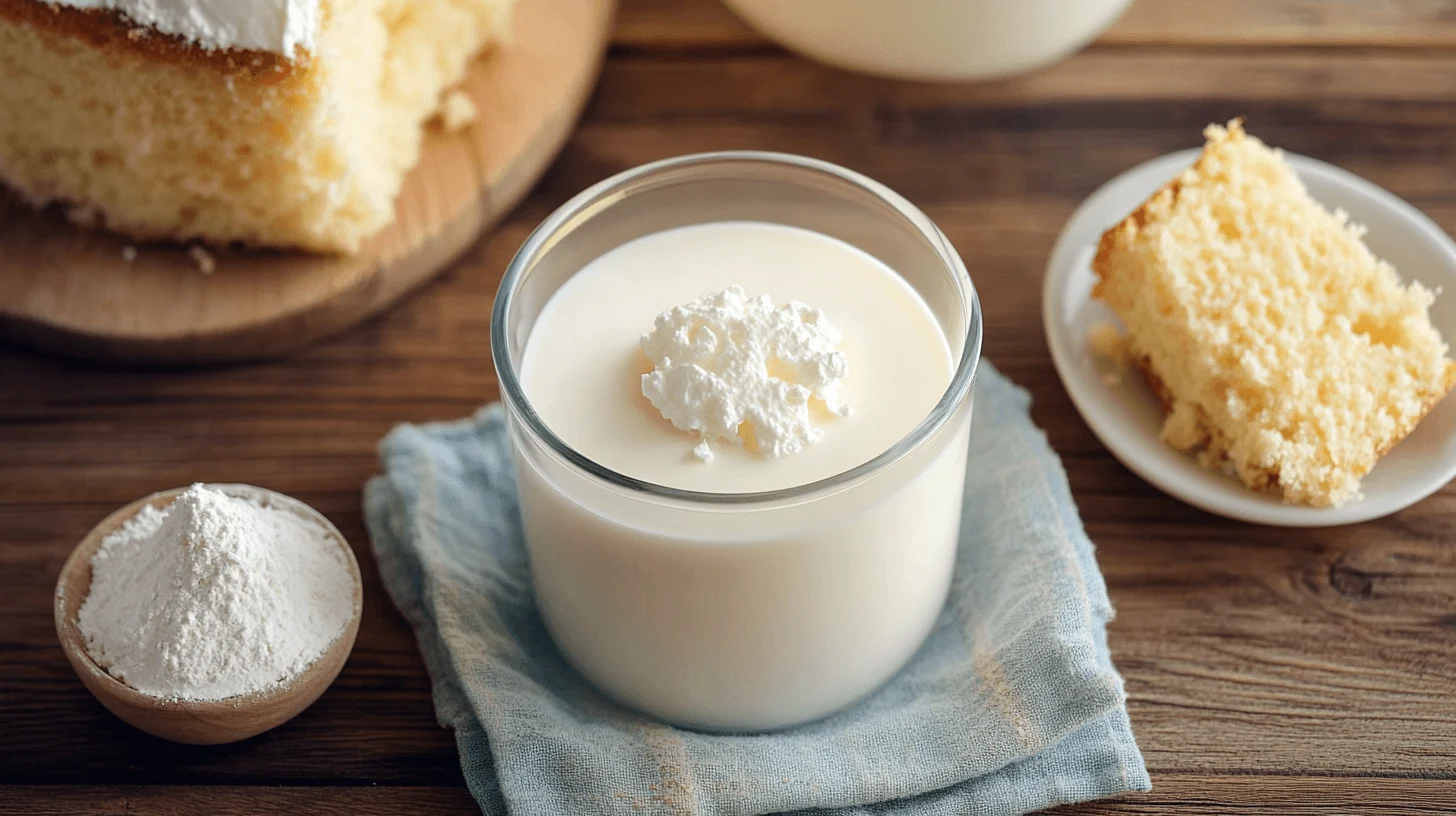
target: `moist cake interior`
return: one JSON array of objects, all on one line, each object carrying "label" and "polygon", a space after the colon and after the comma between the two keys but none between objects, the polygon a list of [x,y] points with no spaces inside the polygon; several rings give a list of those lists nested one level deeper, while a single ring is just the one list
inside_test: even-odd
[{"label": "moist cake interior", "polygon": [[423,123],[436,110],[443,91],[461,78],[472,56],[506,32],[512,0],[322,0],[321,22],[312,51],[297,50],[293,59],[262,51],[206,50],[135,24],[116,12],[82,10],[30,0],[0,0],[0,181],[35,207],[60,202],[73,219],[144,238],[298,247],[323,252],[349,252],[392,220],[394,200],[406,172],[418,158]]}]

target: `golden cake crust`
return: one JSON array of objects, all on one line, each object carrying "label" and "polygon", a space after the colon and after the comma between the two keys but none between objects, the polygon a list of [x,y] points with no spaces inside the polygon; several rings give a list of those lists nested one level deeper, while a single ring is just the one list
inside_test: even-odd
[{"label": "golden cake crust", "polygon": [[512,0],[320,0],[320,19],[313,45],[294,59],[258,50],[201,48],[184,37],[165,35],[111,11],[80,10],[36,0],[0,0],[0,182],[32,207],[58,206],[76,223],[107,228],[134,238],[297,248],[321,252],[353,252],[394,217],[396,195],[422,144],[422,125],[437,107],[441,93],[464,75],[476,53],[506,32]]}]

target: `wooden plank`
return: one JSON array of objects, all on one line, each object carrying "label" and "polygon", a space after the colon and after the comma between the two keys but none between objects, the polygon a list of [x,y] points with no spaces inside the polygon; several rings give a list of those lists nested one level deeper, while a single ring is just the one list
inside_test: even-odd
[{"label": "wooden plank", "polygon": [[1118,499],[1083,497],[1081,505],[1120,616],[1110,630],[1117,661],[1126,678],[1134,730],[1152,768],[1229,773],[1287,772],[1352,774],[1375,773],[1450,776],[1456,771],[1456,709],[1449,700],[1456,685],[1456,629],[1450,619],[1456,575],[1456,554],[1446,543],[1456,502],[1449,494],[1382,522],[1318,532],[1282,531],[1211,519],[1195,527],[1141,521]]},{"label": "wooden plank", "polygon": [[[332,816],[392,816],[399,813],[474,814],[480,811],[463,787],[294,787],[24,786],[5,789],[0,814],[42,812],[63,816],[109,816],[118,812],[136,816],[181,816],[199,813],[227,816],[286,811]],[[1229,777],[1188,775],[1158,776],[1153,792],[1114,800],[1046,810],[1047,816],[1129,816],[1171,814],[1207,816],[1265,813],[1293,816],[1359,813],[1403,815],[1449,813],[1456,796],[1456,781],[1395,778],[1342,778],[1282,776]]]},{"label": "wooden plank", "polygon": [[413,813],[446,816],[478,816],[480,810],[464,786],[449,787],[260,787],[50,786],[13,787],[0,791],[0,813],[45,813],[57,816],[191,816],[204,813],[210,816],[250,816],[261,813],[301,812],[314,816],[365,816]]},{"label": "wooden plank", "polygon": [[1261,813],[1295,816],[1306,814],[1426,814],[1449,813],[1456,802],[1456,782],[1449,780],[1428,780],[1397,778],[1343,778],[1272,775],[1242,776],[1209,776],[1182,774],[1156,775],[1152,792],[1113,800],[1047,810],[1047,816],[1155,816],[1162,814],[1198,814],[1202,816]]},{"label": "wooden plank", "polygon": [[767,42],[744,24],[718,0],[621,0],[611,44],[619,48],[676,50],[766,47]]},{"label": "wooden plank", "polygon": [[[1456,3],[1451,0],[1363,0],[1356,2],[1310,0],[1135,0],[1126,15],[1098,40],[1098,46],[1139,45],[1194,45],[1218,47],[1272,46],[1437,47],[1456,44]],[[747,49],[768,44],[717,0],[623,0],[613,40],[615,46],[640,49]]]},{"label": "wooden plank", "polygon": [[[1371,126],[1395,128],[1416,117],[1445,115],[1438,104],[1421,111],[1409,103],[1441,103],[1456,97],[1456,52],[1423,55],[1383,51],[1341,51],[1322,53],[1283,50],[1246,53],[1143,50],[1092,50],[1032,75],[983,84],[908,83],[855,76],[784,55],[760,55],[705,61],[665,61],[639,57],[614,60],[603,76],[589,126],[635,120],[673,119],[677,127],[726,124],[743,115],[794,117],[807,123],[833,112],[858,115],[870,125],[874,116],[906,111],[1046,106],[1065,103],[1176,102],[1187,106],[1216,100],[1238,105],[1277,101],[1292,104],[1345,102],[1369,105],[1373,110],[1350,110],[1345,115],[1365,117]],[[1102,127],[1134,129],[1147,123],[1114,118],[1109,109]],[[1021,130],[1034,131],[1050,123],[1026,115]]]},{"label": "wooden plank", "polygon": [[1331,2],[1327,0],[1206,0],[1192,3],[1185,0],[1136,0],[1123,18],[1100,39],[1099,44],[1115,45],[1308,46],[1401,47],[1441,47],[1456,43],[1456,4],[1448,0],[1361,0],[1357,2]]}]

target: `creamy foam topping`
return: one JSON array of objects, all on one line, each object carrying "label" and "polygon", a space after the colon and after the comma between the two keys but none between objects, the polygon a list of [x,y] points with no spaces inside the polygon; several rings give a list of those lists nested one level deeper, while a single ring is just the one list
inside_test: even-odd
[{"label": "creamy foam topping", "polygon": [[298,48],[312,50],[318,29],[320,0],[52,0],[55,4],[89,10],[114,10],[141,26],[149,27],[161,33],[179,36],[207,50],[236,49],[268,51],[293,59]]},{"label": "creamy foam topping", "polygon": [[824,434],[812,423],[811,409],[816,402],[834,416],[846,417],[851,412],[838,393],[847,369],[846,357],[836,349],[843,337],[821,311],[794,300],[777,309],[768,295],[748,298],[741,287],[735,286],[659,314],[653,331],[641,338],[640,348],[655,369],[642,376],[641,392],[674,427],[701,435],[692,455],[704,463],[713,459],[710,443],[713,439],[775,457],[797,453]]}]

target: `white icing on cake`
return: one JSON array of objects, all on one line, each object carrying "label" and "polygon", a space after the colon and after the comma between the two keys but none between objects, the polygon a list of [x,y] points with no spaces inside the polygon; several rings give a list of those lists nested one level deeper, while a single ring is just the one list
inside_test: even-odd
[{"label": "white icing on cake", "polygon": [[88,10],[114,10],[141,26],[149,27],[161,33],[179,36],[206,50],[235,49],[267,51],[294,58],[298,48],[309,50],[313,48],[318,29],[320,0],[50,0],[53,4]]},{"label": "white icing on cake", "polygon": [[830,413],[844,418],[851,410],[840,398],[840,384],[847,371],[846,357],[836,349],[843,337],[822,312],[794,300],[776,309],[768,295],[748,299],[741,287],[734,286],[658,315],[653,331],[641,338],[641,350],[656,368],[642,377],[642,393],[675,427],[701,435],[692,455],[706,463],[714,458],[709,442],[714,438],[741,448],[745,443],[739,427],[747,424],[760,452],[769,458],[796,453],[824,436],[811,420],[811,400],[818,399]]}]

